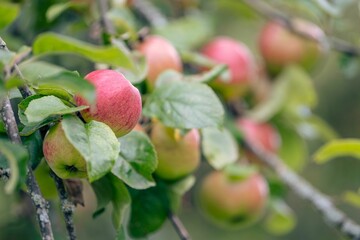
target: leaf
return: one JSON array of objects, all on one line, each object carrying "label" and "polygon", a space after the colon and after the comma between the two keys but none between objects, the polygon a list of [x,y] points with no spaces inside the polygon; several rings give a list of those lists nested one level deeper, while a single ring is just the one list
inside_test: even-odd
[{"label": "leaf", "polygon": [[358,208],[360,208],[360,196],[359,192],[347,191],[343,194],[343,196],[342,197],[345,202],[352,205],[353,206],[354,206]]},{"label": "leaf", "polygon": [[133,188],[138,189],[143,189],[151,187],[155,185],[155,182],[152,177],[152,173],[156,170],[157,164],[157,158],[156,153],[152,144],[150,140],[147,135],[141,132],[133,131],[128,134],[118,139],[122,148],[122,150],[116,162],[112,169],[112,173],[116,176],[122,180],[128,185]]},{"label": "leaf", "polygon": [[321,164],[322,164],[334,158],[338,157],[349,156],[357,158],[360,158],[360,140],[358,139],[340,139],[338,140],[334,140],[326,144],[319,149],[318,149],[314,155],[314,159],[316,163]]},{"label": "leaf", "polygon": [[130,236],[137,238],[144,237],[157,230],[161,227],[167,218],[170,207],[170,204],[166,186],[163,182],[157,182],[157,186],[144,190],[134,190],[130,191],[132,201],[130,218],[128,228]]},{"label": "leaf", "polygon": [[33,44],[33,52],[35,56],[47,54],[54,54],[65,53],[76,54],[89,59],[90,60],[96,62],[108,64],[114,66],[121,66],[125,68],[132,68],[133,66],[131,59],[129,59],[127,55],[118,48],[113,46],[102,47],[98,46],[73,38],[53,33],[43,33],[38,36],[35,40]]},{"label": "leaf", "polygon": [[105,207],[111,202],[113,207],[112,218],[115,229],[120,229],[122,224],[124,215],[130,204],[131,198],[130,200],[130,195],[125,185],[116,177],[110,173],[103,177],[91,183],[91,185],[95,193],[97,200],[97,209],[93,215],[95,217],[104,211]]},{"label": "leaf", "polygon": [[69,107],[63,103],[60,99],[54,96],[43,96],[45,97],[38,98],[31,101],[24,112],[25,115],[28,123],[37,123],[42,121],[48,117],[50,116],[59,115],[63,115],[72,113],[83,110],[88,108],[88,106],[70,107]]},{"label": "leaf", "polygon": [[296,217],[292,210],[283,200],[279,199],[271,199],[270,203],[271,209],[270,207],[270,212],[267,216],[265,222],[265,226],[267,230],[268,231],[272,234],[277,235],[282,235],[286,234],[292,230],[293,230],[296,225]]},{"label": "leaf", "polygon": [[233,163],[238,159],[239,155],[239,151],[237,143],[228,130],[224,128],[220,130],[216,128],[205,128],[201,130],[202,136],[202,147],[203,153],[210,165],[216,169],[221,169],[227,165]]},{"label": "leaf", "polygon": [[228,70],[227,65],[216,65],[216,66],[205,72],[205,73],[194,75],[184,77],[185,82],[186,81],[193,82],[209,82],[218,78],[219,77]]},{"label": "leaf", "polygon": [[48,9],[46,13],[46,19],[50,22],[54,20],[59,17],[62,13],[70,8],[79,6],[82,3],[72,2],[67,2],[63,3],[60,3],[51,5]]},{"label": "leaf", "polygon": [[5,2],[2,2],[0,5],[0,29],[4,28],[10,24],[15,20],[18,15],[19,11],[19,5]]},{"label": "leaf", "polygon": [[9,194],[11,193],[18,187],[25,182],[27,165],[28,153],[26,148],[21,145],[12,143],[8,140],[0,139],[0,159],[5,158],[6,159],[11,172],[10,180],[6,182],[5,188],[5,192]]},{"label": "leaf", "polygon": [[269,97],[266,101],[259,104],[252,110],[247,114],[251,117],[259,121],[267,121],[280,111],[285,110],[298,115],[302,114],[302,110],[314,107],[317,103],[317,95],[311,80],[307,73],[301,68],[297,66],[293,65],[292,66],[286,67],[275,81],[271,93]]},{"label": "leaf", "polygon": [[40,132],[37,132],[27,137],[23,137],[22,140],[22,141],[24,145],[27,149],[29,154],[29,162],[31,166],[32,169],[35,169],[37,167],[41,160],[43,156],[42,143],[43,143]]},{"label": "leaf", "polygon": [[87,169],[89,181],[92,182],[99,179],[108,173],[113,166],[118,156],[120,148],[120,144],[112,130],[105,124],[100,122],[94,121],[84,124],[77,117],[70,115],[64,115],[62,122],[62,126],[66,137],[85,159],[87,163]]},{"label": "leaf", "polygon": [[188,191],[194,186],[196,180],[194,176],[190,175],[186,177],[172,183],[168,183],[170,202],[172,211],[176,211],[180,208],[182,200],[183,195]]},{"label": "leaf", "polygon": [[31,81],[31,82],[54,75],[56,75],[62,72],[66,71],[66,69],[46,62],[40,61],[31,61],[27,62],[23,62],[19,64],[19,67],[21,71],[25,78],[26,79]]},{"label": "leaf", "polygon": [[[155,29],[155,33],[164,37],[174,44],[175,47],[182,49],[190,49],[198,47],[208,39],[212,34],[211,18],[199,13],[195,14],[192,14],[176,20],[174,20],[162,27]],[[183,34],[185,33],[192,33],[190,34]]]},{"label": "leaf", "polygon": [[192,83],[177,81],[165,83],[156,88],[152,94],[148,97],[143,110],[143,114],[149,117],[154,117],[160,120],[165,125],[169,127],[190,129],[195,128],[216,127],[223,124],[224,110],[218,98],[211,88],[204,84],[198,83]]}]

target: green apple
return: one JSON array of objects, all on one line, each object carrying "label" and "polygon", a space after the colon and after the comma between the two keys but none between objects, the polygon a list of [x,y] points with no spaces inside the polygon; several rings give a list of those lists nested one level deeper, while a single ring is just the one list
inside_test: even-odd
[{"label": "green apple", "polygon": [[158,159],[158,167],[155,172],[157,176],[167,180],[175,180],[186,176],[194,171],[199,166],[200,160],[200,135],[197,129],[192,129],[183,136],[182,137],[176,129],[166,127],[157,121],[153,126],[150,136],[156,150]]},{"label": "green apple", "polygon": [[50,128],[45,137],[43,143],[43,150],[44,156],[48,164],[57,176],[63,179],[76,178],[86,178],[87,174],[86,161],[82,156],[68,140],[62,127],[62,123],[60,122]]},{"label": "green apple", "polygon": [[267,202],[268,194],[268,186],[266,180],[258,173],[254,173],[245,178],[239,178],[230,176],[224,171],[213,171],[204,178],[199,188],[199,197],[198,202],[201,210],[208,219],[220,227],[235,229],[246,226],[258,220],[264,211]]}]

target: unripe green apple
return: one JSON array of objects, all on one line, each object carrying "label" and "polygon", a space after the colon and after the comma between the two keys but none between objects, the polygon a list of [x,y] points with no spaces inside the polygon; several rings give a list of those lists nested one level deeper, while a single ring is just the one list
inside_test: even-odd
[{"label": "unripe green apple", "polygon": [[62,123],[60,122],[49,129],[44,139],[43,144],[43,150],[44,156],[48,164],[57,176],[63,179],[76,178],[86,178],[87,176],[86,161],[65,136],[65,133],[62,127]]},{"label": "unripe green apple", "polygon": [[192,129],[183,136],[182,136],[172,128],[168,128],[160,123],[154,123],[150,136],[156,150],[158,159],[158,167],[156,170],[156,174],[160,177],[167,180],[175,180],[185,176],[191,173],[199,166],[200,160],[200,136],[197,129]]},{"label": "unripe green apple", "polygon": [[213,40],[205,45],[201,50],[202,54],[215,61],[216,62],[227,65],[229,69],[230,77],[229,81],[226,82],[219,79],[213,82],[212,86],[224,95],[225,99],[230,100],[236,99],[244,94],[248,89],[252,80],[254,80],[256,72],[254,59],[250,51],[247,46],[240,42],[235,40],[228,37],[218,37]]},{"label": "unripe green apple", "polygon": [[236,120],[236,124],[240,131],[243,132],[245,139],[251,144],[261,148],[263,150],[268,151],[272,153],[277,153],[281,145],[281,139],[277,131],[273,126],[268,123],[260,123],[248,118],[240,118]]},{"label": "unripe green apple", "polygon": [[199,188],[199,205],[204,215],[216,224],[222,227],[235,229],[252,223],[259,219],[265,208],[268,196],[268,186],[266,181],[259,173],[254,173],[246,178],[234,178],[228,175],[223,171],[214,171],[207,175],[203,180]]},{"label": "unripe green apple", "polygon": [[182,63],[179,55],[177,51],[173,45],[169,41],[162,37],[156,35],[152,35],[145,38],[144,40],[137,48],[145,57],[147,61],[148,66],[147,81],[149,89],[151,90],[154,88],[156,79],[163,71],[168,70],[174,70],[180,72],[182,71]]},{"label": "unripe green apple", "polygon": [[[308,70],[312,68],[317,61],[323,50],[319,43],[301,36],[295,34],[288,30],[280,23],[273,21],[269,21],[263,28],[260,35],[259,40],[260,51],[266,63],[268,70],[272,73],[277,73],[285,66],[291,64],[298,64]],[[325,35],[321,28],[312,23],[303,20],[297,19],[293,21],[295,29],[315,39],[319,40],[323,39]]]},{"label": "unripe green apple", "polygon": [[[96,104],[90,105],[90,109],[81,110],[81,114],[85,121],[95,120],[107,124],[114,132],[117,137],[121,137],[131,131],[137,123],[141,115],[142,107],[141,96],[137,88],[136,88],[119,72],[112,70],[96,70],[85,76],[85,79],[94,84],[96,93]],[[76,105],[89,105],[87,101],[82,96],[75,96]]]}]

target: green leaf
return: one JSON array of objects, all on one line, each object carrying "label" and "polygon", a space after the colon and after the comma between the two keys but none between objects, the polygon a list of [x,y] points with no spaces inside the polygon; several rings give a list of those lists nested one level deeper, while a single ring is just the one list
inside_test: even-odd
[{"label": "green leaf", "polygon": [[7,26],[13,22],[16,18],[18,16],[19,10],[19,5],[5,2],[2,2],[0,5],[0,29],[1,29]]},{"label": "green leaf", "polygon": [[[212,34],[211,18],[199,13],[190,15],[184,17],[173,21],[162,27],[155,29],[155,33],[162,36],[166,38],[175,45],[175,47],[182,49],[190,49],[198,47],[208,39]],[[190,34],[183,34],[185,33],[192,33]]]},{"label": "green leaf", "polygon": [[128,226],[129,234],[133,237],[139,238],[144,237],[153,232],[159,229],[163,224],[167,218],[170,207],[170,203],[166,186],[163,182],[157,182],[157,185],[148,189],[139,191],[140,190],[134,190],[130,191],[132,200],[131,209],[130,221]]},{"label": "green leaf", "polygon": [[283,200],[279,199],[271,199],[270,204],[270,212],[267,216],[265,222],[265,227],[271,234],[278,235],[283,235],[288,233],[292,230],[293,230],[296,225],[296,217],[292,210],[289,207]]},{"label": "green leaf", "polygon": [[176,211],[180,208],[182,201],[182,199],[183,195],[193,187],[196,181],[195,177],[192,175],[190,175],[186,177],[174,182],[168,184],[170,201],[172,211]]},{"label": "green leaf", "polygon": [[342,195],[343,201],[344,201],[349,204],[358,208],[360,208],[360,196],[359,192],[347,191],[343,194],[343,197]]},{"label": "green leaf", "polygon": [[226,175],[229,179],[237,180],[241,180],[246,179],[250,176],[257,172],[258,172],[257,166],[253,165],[247,165],[235,163],[234,164],[230,164],[225,167],[224,170],[224,171]]},{"label": "green leaf", "polygon": [[46,62],[40,61],[26,61],[28,62],[23,62],[19,64],[19,67],[21,71],[25,78],[26,79],[31,81],[31,82],[54,75],[56,75],[62,72],[66,71],[66,69]]},{"label": "green leaf", "polygon": [[36,38],[33,47],[33,52],[35,56],[46,54],[56,54],[65,53],[76,54],[89,59],[90,60],[96,62],[108,64],[114,66],[121,66],[125,68],[132,68],[133,66],[131,59],[129,59],[127,55],[118,48],[113,46],[102,47],[98,46],[73,38],[53,33],[43,33]]},{"label": "green leaf", "polygon": [[10,168],[11,174],[9,181],[6,182],[5,188],[5,192],[9,194],[13,192],[14,190],[25,182],[27,165],[28,153],[27,149],[21,145],[12,143],[8,140],[0,139],[0,159],[4,157],[7,161]]},{"label": "green leaf", "polygon": [[288,111],[297,115],[301,115],[304,109],[313,108],[317,103],[317,96],[311,79],[307,73],[300,67],[293,65],[284,69],[278,78],[276,79],[269,97],[266,101],[261,103],[248,113],[250,117],[260,121],[267,121],[282,110]]},{"label": "green leaf", "polygon": [[202,136],[202,147],[203,153],[210,165],[216,169],[221,169],[227,165],[233,163],[238,159],[239,155],[239,150],[236,141],[228,130],[224,128],[220,130],[216,128],[205,128],[201,130]]},{"label": "green leaf", "polygon": [[31,101],[29,103],[24,113],[27,119],[27,122],[31,124],[33,123],[37,123],[42,121],[50,116],[57,115],[63,115],[72,113],[86,109],[89,106],[69,107],[63,103],[60,99],[54,96],[43,96],[45,97],[38,98]]},{"label": "green leaf", "polygon": [[47,20],[51,22],[52,21],[61,15],[63,12],[72,7],[76,7],[79,6],[79,3],[70,1],[72,2],[70,2],[60,3],[51,5],[48,9],[46,13],[46,16]]},{"label": "green leaf", "polygon": [[326,144],[319,149],[318,149],[314,155],[314,159],[316,163],[321,164],[326,162],[334,158],[338,157],[349,156],[357,158],[360,158],[360,140],[358,139],[340,139],[338,140],[334,140]]},{"label": "green leaf", "polygon": [[123,221],[124,215],[130,204],[131,198],[130,200],[130,195],[125,185],[116,177],[110,173],[103,177],[91,183],[91,185],[95,193],[97,200],[97,209],[93,216],[95,217],[104,211],[105,207],[111,202],[113,207],[112,216],[113,224],[116,230],[120,229]]},{"label": "green leaf", "polygon": [[216,127],[223,124],[224,110],[218,98],[211,88],[204,84],[198,83],[192,83],[177,81],[165,83],[155,89],[153,93],[148,97],[143,110],[143,114],[149,117],[154,117],[160,120],[165,125],[169,127],[190,129],[195,128]]},{"label": "green leaf", "polygon": [[209,82],[218,78],[219,77],[228,70],[227,66],[225,65],[218,65],[201,74],[193,75],[184,77],[185,82],[186,81],[193,82]]},{"label": "green leaf", "polygon": [[120,144],[112,130],[106,124],[95,121],[91,121],[84,125],[79,118],[71,115],[64,115],[62,122],[62,126],[67,138],[85,159],[87,163],[87,168],[89,181],[92,182],[99,179],[109,172],[113,166],[118,156],[120,148]]},{"label": "green leaf", "polygon": [[22,141],[24,145],[27,149],[29,154],[29,162],[31,166],[32,169],[35,169],[37,167],[41,160],[43,156],[42,143],[43,143],[40,132],[37,132],[27,137],[23,137],[22,140]]},{"label": "green leaf", "polygon": [[150,140],[147,135],[141,132],[133,131],[128,134],[118,139],[120,143],[122,149],[116,162],[112,169],[112,173],[124,181],[128,185],[133,188],[138,189],[143,189],[151,187],[155,185],[155,181],[152,177],[152,173],[156,170],[157,164],[157,158],[156,153],[152,144]]}]

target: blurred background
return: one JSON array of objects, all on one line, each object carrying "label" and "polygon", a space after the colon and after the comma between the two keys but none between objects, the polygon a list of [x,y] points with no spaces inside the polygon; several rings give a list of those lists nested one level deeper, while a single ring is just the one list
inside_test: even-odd
[{"label": "blurred background", "polygon": [[[325,120],[338,134],[341,138],[360,138],[360,67],[358,58],[355,58],[331,51],[323,55],[311,75],[318,97],[318,104],[314,110],[316,114]],[[287,192],[285,199],[296,215],[296,225],[292,231],[283,235],[275,235],[268,232],[264,226],[265,222],[261,220],[253,226],[234,231],[223,230],[209,223],[199,212],[195,205],[197,184],[190,192],[186,194],[179,215],[194,240],[229,240],[242,239],[271,240],[275,239],[292,240],[322,240],[343,239],[336,230],[328,226],[317,212],[306,202],[294,195],[291,190]],[[251,49],[257,60],[261,62],[258,46],[258,37],[265,20],[239,0],[156,0],[151,1],[171,20],[186,14],[194,14],[202,19],[200,28],[207,37],[198,43],[198,47],[214,36],[221,35],[230,36],[245,43]],[[13,1],[0,0],[3,2],[21,3],[21,12],[15,23],[0,32],[10,49],[16,50],[22,45],[30,45],[37,35],[45,31],[54,31],[88,41],[96,43],[96,39],[90,35],[97,29],[96,21],[98,17],[95,4],[90,0],[72,1],[83,3],[77,7],[66,9],[51,20],[46,15],[53,4],[64,3],[68,1],[43,0]],[[347,190],[357,191],[360,181],[360,160],[348,157],[338,158],[323,165],[315,164],[311,155],[325,142],[318,140],[306,141],[309,152],[305,166],[299,173],[314,186],[332,198],[336,205],[356,221],[360,223],[360,210],[343,202],[340,196]],[[360,14],[358,1],[327,1],[342,10],[337,16],[330,15],[318,1],[312,0],[273,0],[266,2],[278,9],[291,15],[308,19],[318,24],[328,33],[357,45],[360,39]],[[36,229],[37,223],[26,196],[22,195],[6,195],[3,190],[3,183],[0,183],[0,240],[21,239],[41,239]],[[85,183],[85,207],[80,206],[76,209],[75,217],[78,239],[114,239],[115,235],[111,222],[110,209],[94,220],[91,215],[96,208],[96,199],[89,185]],[[71,70],[78,70],[82,76],[94,67],[91,63],[81,58],[72,56],[50,57],[48,60],[64,66]],[[51,200],[50,211],[56,239],[66,239],[58,200]],[[170,223],[166,222],[163,228],[147,238],[165,240],[178,238]],[[128,20],[138,19],[138,26],[145,21],[130,9]],[[199,178],[210,168],[204,163],[204,167],[196,174]],[[196,29],[188,33],[189,27],[182,34],[196,34]]]}]

